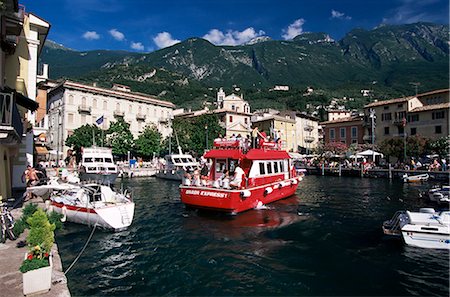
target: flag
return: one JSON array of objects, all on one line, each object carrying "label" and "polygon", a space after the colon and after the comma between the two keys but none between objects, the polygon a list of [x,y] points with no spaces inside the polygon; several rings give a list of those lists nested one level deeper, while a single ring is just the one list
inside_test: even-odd
[{"label": "flag", "polygon": [[97,119],[96,122],[97,125],[101,125],[102,124],[104,120],[104,116],[103,115]]}]

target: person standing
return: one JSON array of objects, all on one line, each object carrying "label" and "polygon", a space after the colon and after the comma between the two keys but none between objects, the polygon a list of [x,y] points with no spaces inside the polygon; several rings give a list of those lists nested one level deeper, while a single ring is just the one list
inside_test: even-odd
[{"label": "person standing", "polygon": [[257,146],[257,141],[259,130],[258,132],[258,127],[255,127],[252,131],[252,136],[251,134],[252,140],[252,148],[256,148]]},{"label": "person standing", "polygon": [[232,181],[230,182],[230,186],[237,188],[240,188],[242,183],[243,177],[245,173],[242,168],[241,169],[239,162],[238,164],[234,170],[234,177]]}]

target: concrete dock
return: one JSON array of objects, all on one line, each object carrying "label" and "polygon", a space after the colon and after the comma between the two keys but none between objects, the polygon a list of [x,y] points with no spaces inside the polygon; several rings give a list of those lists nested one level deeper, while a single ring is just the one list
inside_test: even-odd
[{"label": "concrete dock", "polygon": [[[25,241],[28,231],[29,230],[25,230],[16,241],[12,241],[8,239],[4,244],[0,244],[0,296],[9,296],[7,297],[23,296],[22,278],[22,274],[19,270],[25,255],[28,251],[27,247],[17,248],[16,245],[19,241]],[[52,249],[53,261],[52,284],[51,290],[48,292],[34,296],[55,297],[63,297],[70,296],[70,292],[67,285],[67,280],[63,271],[61,259],[58,250],[57,244],[55,243]],[[16,220],[20,218],[22,214],[22,208],[18,208],[11,211],[12,215]],[[28,202],[36,203],[41,206],[43,205],[41,198]]]}]

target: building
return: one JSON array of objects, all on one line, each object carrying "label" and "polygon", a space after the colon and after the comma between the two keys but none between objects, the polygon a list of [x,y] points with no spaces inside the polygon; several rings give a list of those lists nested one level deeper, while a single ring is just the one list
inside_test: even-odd
[{"label": "building", "polygon": [[109,128],[111,122],[121,118],[130,124],[130,130],[134,137],[137,137],[147,125],[155,125],[164,138],[170,135],[172,130],[171,125],[171,120],[173,116],[174,103],[157,99],[156,97],[131,91],[129,87],[121,85],[115,85],[110,89],[87,85],[67,80],[61,82],[56,86],[49,90],[48,95],[47,109],[49,121],[49,132],[47,138],[49,146],[60,154],[61,150],[65,154],[69,148],[64,145],[65,141],[68,136],[72,135],[74,130],[86,124],[95,124],[97,119],[103,116],[103,121],[100,128],[105,130]]},{"label": "building", "polygon": [[251,133],[251,125],[250,118],[251,120],[250,106],[247,101],[244,100],[242,95],[240,96],[233,94],[227,96],[221,87],[217,94],[217,109],[209,110],[211,109],[206,108],[202,110],[194,111],[183,111],[176,114],[175,117],[184,118],[192,118],[207,114],[214,114],[218,116],[220,124],[226,131],[224,137],[230,138],[233,134],[237,136],[239,134],[244,137],[245,137]]},{"label": "building", "polygon": [[319,119],[305,113],[290,111],[279,112],[281,116],[288,116],[292,119],[295,119],[296,132],[295,133],[296,136],[294,142],[295,151],[308,154],[312,152],[318,145],[320,140],[319,137]]},{"label": "building", "polygon": [[328,121],[334,121],[340,119],[351,117],[352,113],[351,111],[341,110],[328,110]]},{"label": "building", "polygon": [[[416,135],[420,135],[427,138],[434,139],[449,135],[449,110],[450,106],[449,99],[449,89],[440,89],[412,96],[370,103],[364,107],[365,119],[366,135],[365,139],[370,142],[372,135],[372,129],[375,130],[375,143],[378,144],[387,139],[394,137],[402,137]],[[372,128],[371,112],[374,114],[374,127]]]},{"label": "building", "polygon": [[324,144],[330,143],[337,142],[343,143],[349,146],[353,144],[363,144],[364,128],[363,129],[364,117],[362,116],[358,115],[344,118],[340,118],[333,121],[328,121],[320,123],[323,129],[323,140]]},{"label": "building", "polygon": [[273,139],[277,137],[281,138],[282,144],[282,149],[292,152],[297,152],[298,150],[296,123],[295,116],[294,118],[289,114],[280,115],[278,111],[271,109],[265,109],[254,112],[251,118],[253,128],[258,127],[258,130],[262,132],[263,131]]},{"label": "building", "polygon": [[1,12],[0,79],[0,197],[11,197],[14,189],[22,189],[26,186],[20,177],[28,164],[33,164],[33,136],[30,125],[34,119],[32,112],[37,109],[38,105],[35,101],[36,89],[37,61],[50,27],[49,23],[32,14],[26,14],[24,8],[19,6],[16,0],[3,1],[3,8]]}]

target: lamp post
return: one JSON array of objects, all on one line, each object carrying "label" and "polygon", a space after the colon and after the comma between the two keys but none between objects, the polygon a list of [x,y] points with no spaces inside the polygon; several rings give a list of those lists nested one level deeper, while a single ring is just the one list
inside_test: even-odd
[{"label": "lamp post", "polygon": [[61,109],[58,109],[57,118],[57,145],[56,143],[57,149],[57,159],[56,166],[59,167],[59,157],[60,139],[60,127]]},{"label": "lamp post", "polygon": [[403,130],[404,146],[404,161],[406,165],[406,139],[407,135],[406,130],[406,118],[403,118],[402,121]]},{"label": "lamp post", "polygon": [[371,109],[370,112],[371,123],[371,127],[372,133],[371,132],[372,144],[372,148],[373,154],[372,158],[375,163],[375,152],[374,148],[375,140],[375,118],[376,118],[374,109]]},{"label": "lamp post", "polygon": [[205,128],[205,148],[207,151],[208,147],[208,126],[206,123]]}]

